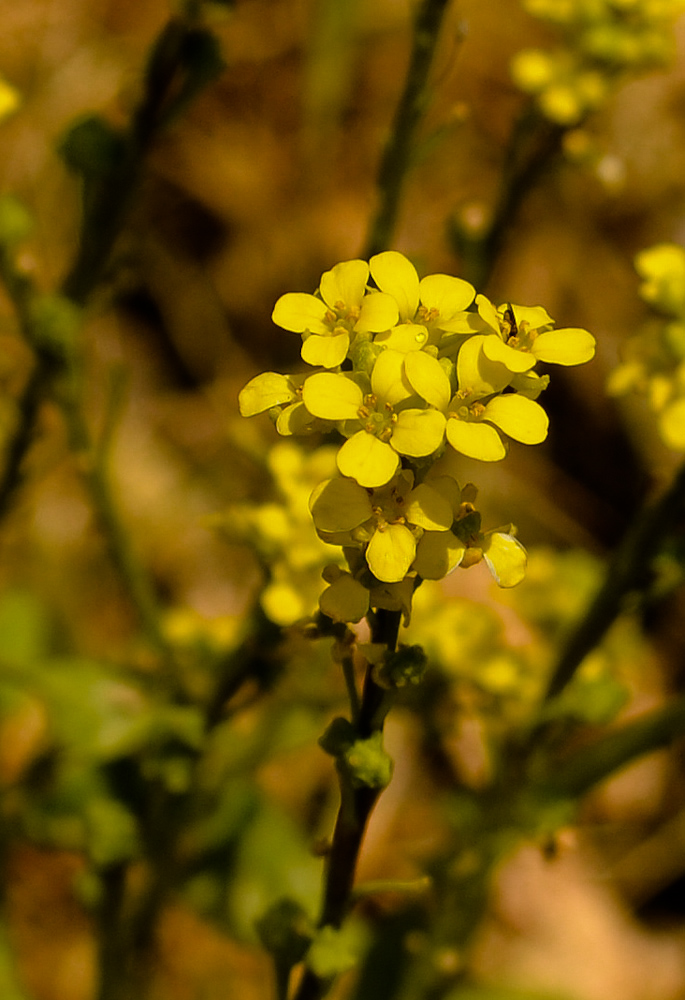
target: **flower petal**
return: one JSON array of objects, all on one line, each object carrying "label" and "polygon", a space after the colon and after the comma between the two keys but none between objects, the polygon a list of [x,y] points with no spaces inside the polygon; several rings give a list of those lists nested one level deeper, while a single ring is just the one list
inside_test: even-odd
[{"label": "flower petal", "polygon": [[341,478],[329,480],[319,484],[312,493],[309,500],[309,507],[316,528],[325,532],[350,531],[371,517],[373,512],[369,496],[366,490],[351,479]]},{"label": "flower petal", "polygon": [[423,578],[433,580],[441,579],[451,572],[460,564],[466,549],[465,545],[451,531],[441,532],[428,531],[424,534],[418,543],[416,555],[412,568]]},{"label": "flower petal", "polygon": [[366,559],[371,571],[378,580],[391,583],[401,581],[408,571],[414,559],[416,552],[416,543],[410,530],[402,524],[389,524],[376,530],[366,550]]},{"label": "flower petal", "polygon": [[372,392],[384,402],[393,405],[413,395],[413,389],[404,372],[404,363],[405,355],[398,351],[388,349],[383,351],[376,360],[371,376]]},{"label": "flower petal", "polygon": [[399,316],[397,303],[393,297],[385,293],[371,291],[362,299],[360,317],[354,328],[356,332],[369,332],[373,333],[386,331],[395,326],[398,320]]},{"label": "flower petal", "polygon": [[425,352],[413,352],[405,356],[404,371],[414,390],[431,405],[442,411],[446,409],[451,397],[451,388],[449,379],[438,360]]},{"label": "flower petal", "polygon": [[423,483],[418,486],[408,495],[404,515],[408,523],[416,525],[428,531],[445,531],[451,527],[454,519],[452,506],[444,496],[428,484]]},{"label": "flower petal", "polygon": [[512,587],[519,583],[524,578],[527,564],[527,554],[525,549],[513,535],[501,532],[490,532],[485,534],[483,541],[483,557],[499,586],[504,587]]},{"label": "flower petal", "polygon": [[421,351],[428,341],[428,332],[424,326],[412,323],[404,323],[393,327],[389,330],[376,336],[375,343],[405,354],[411,352]]},{"label": "flower petal", "polygon": [[504,343],[499,337],[492,335],[485,338],[483,342],[483,352],[491,361],[500,362],[510,371],[514,373],[521,373],[533,368],[536,362],[536,357],[529,353],[518,350]]},{"label": "flower petal", "polygon": [[503,459],[506,454],[506,448],[495,428],[485,423],[466,421],[458,419],[448,419],[446,433],[447,439],[454,449],[464,455],[484,461],[497,461]]},{"label": "flower petal", "polygon": [[535,306],[531,307],[512,304],[511,307],[517,325],[526,322],[532,330],[537,330],[547,326],[553,326],[554,321],[543,307],[539,306]]},{"label": "flower petal", "polygon": [[591,360],[595,353],[596,340],[588,331],[578,328],[567,328],[541,333],[534,341],[532,347],[533,354],[541,361],[565,365],[572,365],[581,364]]},{"label": "flower petal", "polygon": [[356,309],[360,307],[368,279],[369,271],[368,264],[362,260],[357,259],[339,263],[321,276],[320,293],[325,303],[332,309]]},{"label": "flower petal", "polygon": [[685,448],[685,398],[681,397],[664,409],[659,415],[659,429],[665,444],[675,450],[681,450]]},{"label": "flower petal", "polygon": [[400,320],[405,321],[413,319],[417,310],[419,302],[419,282],[418,275],[414,267],[406,257],[397,251],[387,251],[370,258],[370,270],[374,280],[382,291],[391,294],[398,304]]},{"label": "flower petal", "polygon": [[334,621],[341,622],[358,622],[365,616],[369,609],[369,591],[349,574],[344,573],[327,588],[321,595],[319,599],[319,605],[322,612]]},{"label": "flower petal", "polygon": [[541,406],[532,400],[517,394],[507,394],[495,398],[488,403],[485,408],[485,419],[493,423],[508,435],[516,440],[526,444],[538,444],[546,438],[549,424],[547,414]]},{"label": "flower petal", "polygon": [[358,412],[363,400],[362,391],[357,384],[343,374],[328,372],[313,374],[305,382],[303,388],[303,400],[310,413],[323,419],[338,420],[352,419],[358,416]]},{"label": "flower petal", "polygon": [[460,348],[457,358],[457,377],[459,389],[476,399],[498,392],[509,384],[513,376],[511,372],[501,362],[490,360],[484,352],[483,347],[484,343],[491,338],[493,334],[478,334],[465,341]]},{"label": "flower petal", "polygon": [[401,461],[397,454],[389,445],[363,430],[358,432],[345,442],[339,451],[337,457],[338,468],[342,475],[354,478],[362,487],[377,488],[389,482],[397,471]]},{"label": "flower petal", "polygon": [[424,277],[419,283],[419,293],[421,302],[428,309],[437,309],[439,313],[436,325],[441,326],[441,320],[450,320],[459,312],[466,309],[474,300],[475,290],[472,285],[463,279],[443,274],[434,274]]},{"label": "flower petal", "polygon": [[240,414],[244,417],[252,416],[265,411],[275,406],[290,402],[297,396],[288,376],[273,372],[264,372],[251,379],[240,392],[238,397]]},{"label": "flower petal", "polygon": [[411,457],[421,457],[429,455],[436,451],[443,443],[445,427],[445,416],[436,410],[407,409],[399,413],[391,439],[392,447],[401,454]]},{"label": "flower petal", "polygon": [[475,300],[479,315],[484,322],[495,332],[501,337],[501,331],[497,309],[491,301],[484,295],[478,294]]},{"label": "flower petal", "polygon": [[308,330],[314,333],[325,334],[330,332],[329,328],[324,321],[328,311],[326,304],[313,295],[305,293],[286,293],[277,300],[272,315],[273,322],[284,329],[289,331],[301,333]]},{"label": "flower petal", "polygon": [[346,357],[349,346],[349,336],[346,332],[327,336],[321,336],[317,334],[310,335],[303,343],[301,351],[302,359],[312,366],[321,366],[325,368],[334,368],[339,366]]}]

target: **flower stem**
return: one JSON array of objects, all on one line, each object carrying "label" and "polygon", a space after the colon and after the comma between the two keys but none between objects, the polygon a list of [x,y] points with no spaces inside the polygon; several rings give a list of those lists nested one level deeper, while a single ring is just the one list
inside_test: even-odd
[{"label": "flower stem", "polygon": [[677,473],[668,489],[657,502],[643,510],[626,534],[611,560],[605,580],[586,613],[564,648],[553,672],[545,697],[545,702],[558,695],[571,680],[587,654],[597,646],[621,611],[624,598],[630,591],[643,590],[649,585],[652,561],[682,518],[685,507],[685,463]]},{"label": "flower stem", "polygon": [[[353,887],[356,867],[367,822],[380,793],[380,789],[364,786],[355,788],[346,769],[338,767],[341,801],[335,825],[326,871],[322,906],[318,928],[326,926],[340,927],[354,898]],[[387,704],[387,692],[376,684],[371,675],[372,667],[368,664],[356,728],[361,740],[382,729],[384,714],[379,711],[382,704]],[[395,651],[401,616],[400,612],[379,610],[369,615],[373,643],[385,643],[389,651]],[[318,1000],[328,991],[329,981],[320,977],[310,969],[306,969],[293,1000]]]},{"label": "flower stem", "polygon": [[450,0],[423,0],[415,17],[411,55],[403,92],[397,107],[389,139],[382,154],[378,177],[379,205],[368,235],[365,250],[362,256],[366,259],[388,248],[396,223],[403,186],[410,166],[416,129],[424,113],[428,99],[427,82],[444,14]]}]

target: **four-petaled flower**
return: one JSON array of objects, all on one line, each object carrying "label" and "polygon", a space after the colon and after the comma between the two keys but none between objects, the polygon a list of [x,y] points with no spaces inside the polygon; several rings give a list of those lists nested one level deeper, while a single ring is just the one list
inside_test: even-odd
[{"label": "four-petaled flower", "polygon": [[347,356],[351,342],[357,334],[382,332],[396,325],[398,318],[398,307],[392,296],[378,292],[366,294],[370,266],[363,260],[353,260],[340,263],[322,275],[318,296],[305,293],[286,293],[278,299],[272,314],[273,321],[284,329],[306,335],[300,353],[307,363],[329,369],[338,367]]}]

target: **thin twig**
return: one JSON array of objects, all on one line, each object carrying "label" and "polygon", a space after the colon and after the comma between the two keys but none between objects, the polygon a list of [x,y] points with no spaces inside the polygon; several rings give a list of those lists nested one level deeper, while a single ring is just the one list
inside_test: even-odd
[{"label": "thin twig", "polygon": [[571,680],[587,654],[598,645],[621,611],[625,596],[632,591],[642,589],[650,583],[650,568],[655,557],[676,527],[679,519],[685,518],[685,463],[674,478],[670,486],[657,502],[645,509],[628,531],[612,558],[605,580],[586,613],[568,640],[554,669],[545,696],[545,702],[559,694]]},{"label": "thin twig", "polygon": [[416,130],[425,110],[428,99],[427,83],[442,22],[449,0],[423,0],[415,19],[411,57],[403,91],[397,107],[389,138],[382,156],[378,178],[379,204],[375,217],[371,225],[363,255],[366,259],[388,248],[396,224],[402,191],[412,159]]}]

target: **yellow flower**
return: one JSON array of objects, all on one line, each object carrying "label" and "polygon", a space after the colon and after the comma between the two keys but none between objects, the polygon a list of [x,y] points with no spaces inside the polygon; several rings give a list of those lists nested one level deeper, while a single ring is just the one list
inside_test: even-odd
[{"label": "yellow flower", "polygon": [[485,296],[477,295],[476,300],[479,315],[488,328],[497,336],[488,336],[483,342],[483,351],[490,360],[500,362],[513,373],[527,372],[539,361],[569,366],[588,362],[595,354],[595,339],[588,331],[577,328],[552,330],[554,322],[543,307],[532,307],[504,304],[497,309]]},{"label": "yellow flower", "polygon": [[396,251],[388,251],[370,258],[370,269],[373,279],[382,291],[391,295],[398,304],[400,324],[375,337],[376,342],[402,352],[420,351],[430,344],[439,344],[443,331],[451,331],[456,317],[460,317],[474,299],[475,289],[467,282],[458,278],[442,274],[429,275],[420,280],[414,267],[408,259]]},{"label": "yellow flower", "polygon": [[362,260],[353,260],[340,263],[322,275],[318,296],[305,293],[287,293],[279,298],[272,313],[273,321],[286,330],[304,334],[301,356],[309,364],[330,369],[339,366],[346,357],[352,340],[356,334],[381,332],[395,325],[398,318],[397,305],[391,296],[376,292],[366,293],[370,266]]},{"label": "yellow flower", "polygon": [[498,432],[502,431],[513,439],[526,444],[537,444],[546,439],[549,421],[544,409],[535,401],[515,393],[495,396],[486,403],[468,397],[464,398],[458,393],[450,404],[446,433],[447,440],[454,449],[464,455],[484,461],[498,461],[505,457],[507,449]]},{"label": "yellow flower", "polygon": [[368,567],[375,578],[383,583],[397,583],[404,579],[411,567],[416,553],[416,543],[424,531],[447,532],[453,521],[452,506],[439,491],[425,483],[412,488],[414,475],[405,469],[381,489],[365,489],[349,478],[328,480],[317,487],[310,498],[310,508],[317,531],[322,539],[344,545],[363,547]]},{"label": "yellow flower", "polygon": [[414,400],[418,403],[430,402],[435,406],[446,407],[450,393],[449,380],[437,359],[429,355],[411,356],[392,350],[384,350],[376,360],[368,386],[371,391],[365,393],[357,381],[343,373],[322,372],[308,377],[303,388],[303,401],[309,412],[319,418],[344,422],[343,431],[351,435],[339,451],[337,462],[341,475],[353,477],[362,487],[376,488],[388,483],[400,468],[400,456],[421,457],[430,455],[440,447],[444,439],[445,417],[439,409],[408,405]]}]

